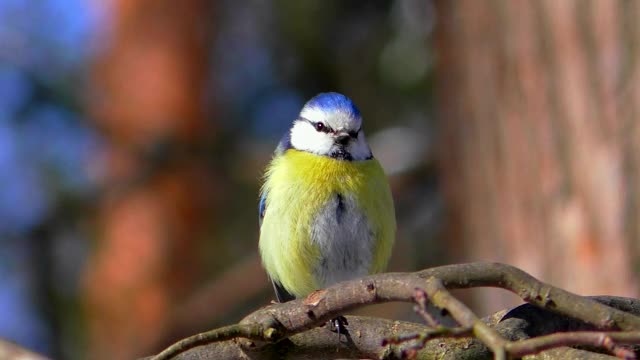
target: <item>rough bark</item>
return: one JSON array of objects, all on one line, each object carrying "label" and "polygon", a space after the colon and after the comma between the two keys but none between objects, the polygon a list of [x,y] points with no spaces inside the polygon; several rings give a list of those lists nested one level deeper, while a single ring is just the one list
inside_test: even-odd
[{"label": "rough bark", "polygon": [[[637,48],[640,24],[632,20],[640,12],[638,3],[619,1],[555,1],[497,0],[493,1],[437,2],[439,18],[437,40],[441,135],[440,162],[443,173],[443,184],[451,216],[448,238],[453,239],[455,260],[507,261],[556,285],[581,294],[605,293],[626,296],[638,296],[638,275],[635,271],[640,240],[638,209],[639,127],[637,116],[640,104],[639,67]],[[480,304],[496,304],[500,309],[509,303],[500,294],[483,295]]]},{"label": "rough bark", "polygon": [[[576,355],[573,345],[589,345],[618,355],[630,357],[635,349],[621,346],[627,344],[640,344],[640,302],[634,299],[610,297],[596,298],[582,297],[541,282],[518,269],[503,264],[473,263],[438,267],[414,273],[395,273],[381,274],[341,283],[313,293],[306,298],[280,304],[273,304],[258,310],[244,318],[240,323],[198,334],[175,343],[156,356],[154,360],[207,358],[213,354],[218,358],[248,358],[255,359],[281,357],[305,359],[317,357],[330,358],[395,358],[412,355],[422,359],[442,358],[455,359],[465,358],[469,359],[504,358],[508,355],[519,357],[531,354],[542,357],[546,351],[561,357],[571,354]],[[393,301],[414,302],[424,310],[426,297],[436,307],[447,311],[459,326],[426,325],[381,319],[348,316],[347,332],[342,337],[322,326],[327,321],[347,311],[370,304]],[[481,320],[468,308],[451,294],[448,289],[471,288],[480,286],[499,287],[515,293],[529,303],[507,312],[502,312]]]}]

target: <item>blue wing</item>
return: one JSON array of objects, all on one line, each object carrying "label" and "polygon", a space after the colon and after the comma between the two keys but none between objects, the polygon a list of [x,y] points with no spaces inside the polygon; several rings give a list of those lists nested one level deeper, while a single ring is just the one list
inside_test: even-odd
[{"label": "blue wing", "polygon": [[264,193],[262,193],[260,198],[259,205],[259,225],[261,228],[263,218],[264,218],[266,207],[266,199],[267,195],[266,192]]},{"label": "blue wing", "polygon": [[291,140],[290,135],[290,131],[287,131],[282,137],[275,151],[275,156],[279,156],[282,155],[285,151],[292,148]]},{"label": "blue wing", "polygon": [[[280,141],[274,153],[276,157],[281,155],[288,149],[292,148],[290,137],[290,133],[288,130],[283,136]],[[259,205],[259,226],[261,227],[263,219],[265,214],[266,208],[266,201],[267,193],[262,193],[260,198]]]}]

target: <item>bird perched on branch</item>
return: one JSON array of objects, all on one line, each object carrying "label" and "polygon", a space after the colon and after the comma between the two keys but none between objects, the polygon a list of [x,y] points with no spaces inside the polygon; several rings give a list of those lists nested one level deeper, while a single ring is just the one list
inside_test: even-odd
[{"label": "bird perched on branch", "polygon": [[396,226],[394,207],[388,182],[380,164],[373,156],[365,138],[360,112],[349,98],[337,93],[321,93],[307,102],[277,147],[275,154],[266,171],[259,207],[260,231],[259,246],[263,264],[272,282],[279,302],[285,302],[339,282],[382,271],[386,268],[395,236]]}]

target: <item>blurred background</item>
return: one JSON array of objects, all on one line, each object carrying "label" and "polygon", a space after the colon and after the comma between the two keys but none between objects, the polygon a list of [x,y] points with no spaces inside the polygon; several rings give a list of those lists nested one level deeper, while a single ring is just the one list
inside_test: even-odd
[{"label": "blurred background", "polygon": [[[518,266],[547,282],[581,294],[605,294],[637,297],[640,245],[640,3],[627,1],[354,1],[302,1],[40,0],[0,0],[0,337],[57,359],[129,359],[154,353],[178,338],[237,321],[274,297],[257,255],[257,200],[262,172],[280,138],[307,99],[321,91],[339,91],[353,98],[363,114],[370,145],[391,179],[399,230],[389,271],[410,271],[462,261],[500,261]],[[495,289],[458,293],[482,315],[518,303],[517,297]],[[408,304],[379,305],[358,313],[418,321]]]}]

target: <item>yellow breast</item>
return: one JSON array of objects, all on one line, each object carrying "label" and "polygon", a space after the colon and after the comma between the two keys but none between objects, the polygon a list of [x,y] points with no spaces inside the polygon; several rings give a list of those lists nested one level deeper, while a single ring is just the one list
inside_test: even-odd
[{"label": "yellow breast", "polygon": [[358,208],[364,213],[372,232],[374,249],[369,273],[383,271],[390,255],[396,228],[394,208],[390,190],[384,173],[377,160],[353,161],[338,160],[291,149],[280,156],[274,158],[267,170],[263,191],[267,194],[265,215],[262,223],[259,245],[264,265],[269,275],[291,293],[298,297],[306,295],[320,286],[314,275],[314,270],[321,258],[320,249],[311,240],[311,228],[316,214],[337,194],[347,195],[354,199]]}]

